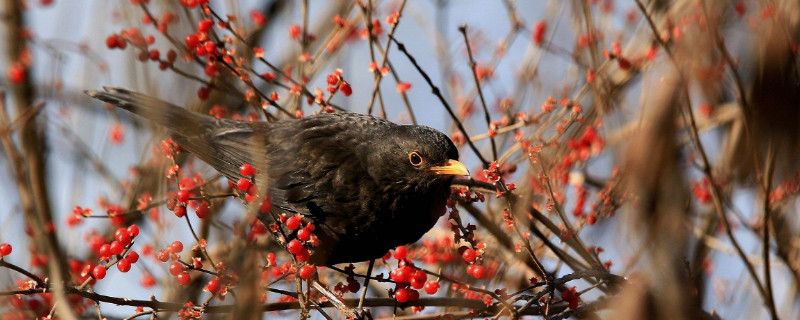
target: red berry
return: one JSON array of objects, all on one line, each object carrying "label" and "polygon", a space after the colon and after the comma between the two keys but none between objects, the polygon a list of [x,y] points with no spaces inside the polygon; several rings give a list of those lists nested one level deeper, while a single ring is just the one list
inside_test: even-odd
[{"label": "red berry", "polygon": [[296,24],[293,25],[289,27],[289,34],[290,38],[297,40],[299,38],[301,30],[300,26]]},{"label": "red berry", "polygon": [[190,194],[188,190],[179,190],[176,194],[176,199],[181,203],[185,203],[189,200]]},{"label": "red berry", "polygon": [[208,98],[210,94],[211,90],[211,88],[209,87],[204,87],[206,86],[199,88],[197,94],[199,99],[204,100]]},{"label": "red berry", "polygon": [[272,206],[271,201],[271,200],[269,197],[265,197],[260,206],[259,207],[259,211],[262,213],[266,213],[270,212]]},{"label": "red berry", "polygon": [[176,276],[182,272],[184,271],[183,265],[179,262],[176,261],[171,264],[170,263],[169,270],[170,274]]},{"label": "red berry", "polygon": [[426,293],[431,294],[431,295],[437,293],[440,287],[440,286],[438,281],[428,281],[424,286]]},{"label": "red berry", "polygon": [[22,65],[18,64],[14,64],[9,68],[8,73],[8,79],[13,83],[17,84],[22,83],[25,79],[25,69]]},{"label": "red berry", "polygon": [[116,34],[110,34],[106,39],[106,45],[109,49],[113,49],[119,46],[118,37]]},{"label": "red berry", "polygon": [[471,249],[467,248],[469,249],[464,250],[462,254],[462,257],[466,263],[472,263],[477,257],[477,253],[475,250]]},{"label": "red berry", "polygon": [[209,76],[209,77],[213,77],[217,76],[218,72],[217,66],[216,63],[208,63],[204,69],[205,73],[205,74]]},{"label": "red berry", "polygon": [[206,33],[207,32],[213,27],[213,20],[211,19],[205,19],[198,22],[198,31]]},{"label": "red berry", "polygon": [[302,217],[300,216],[293,216],[289,218],[288,219],[286,223],[287,228],[291,230],[295,230],[298,229],[302,221]]},{"label": "red berry", "polygon": [[398,302],[403,303],[407,302],[409,299],[410,294],[410,290],[405,288],[399,288],[395,293],[395,297]]},{"label": "red berry", "polygon": [[132,264],[137,263],[139,259],[139,255],[138,253],[134,251],[130,251],[126,256],[125,259],[129,261]]},{"label": "red berry", "polygon": [[199,37],[195,34],[190,34],[185,38],[185,42],[189,50],[194,50],[197,46],[199,43]]},{"label": "red berry", "polygon": [[316,267],[311,265],[304,265],[306,266],[302,266],[299,270],[299,274],[302,279],[309,279],[316,271]]},{"label": "red berry", "polygon": [[410,279],[412,274],[412,269],[411,267],[407,267],[403,266],[405,267],[400,267],[395,269],[391,271],[390,275],[391,279],[397,283],[404,283],[409,282]]},{"label": "red berry", "polygon": [[182,205],[180,205],[175,207],[173,212],[175,215],[175,216],[180,218],[186,215],[186,206]]},{"label": "red berry", "polygon": [[339,76],[335,74],[329,74],[326,78],[327,83],[330,85],[335,85],[339,80]]},{"label": "red berry", "polygon": [[301,251],[295,255],[295,259],[296,258],[298,262],[306,262],[310,256],[310,253],[308,249],[304,248]]},{"label": "red berry", "polygon": [[341,92],[346,96],[350,96],[352,93],[352,89],[348,82],[344,81],[341,82],[340,88]]},{"label": "red berry", "polygon": [[540,21],[535,25],[532,37],[533,40],[536,45],[540,45],[542,42],[544,38],[547,27],[547,26],[546,22],[542,21]]},{"label": "red berry", "polygon": [[131,268],[131,263],[129,260],[125,259],[122,259],[117,262],[117,267],[119,271],[124,273],[128,272]]},{"label": "red berry", "polygon": [[415,301],[419,299],[419,293],[417,290],[409,289],[408,290],[409,295],[408,300],[411,301]]},{"label": "red berry", "polygon": [[173,63],[176,60],[177,56],[177,52],[171,49],[167,52],[167,60],[169,63]]},{"label": "red berry", "polygon": [[290,253],[297,254],[301,252],[304,249],[302,243],[298,240],[294,239],[296,240],[292,240],[288,243],[287,248]]},{"label": "red berry", "polygon": [[482,279],[486,277],[487,275],[487,271],[485,267],[481,265],[472,265],[471,273],[468,267],[468,273],[474,277],[476,279]]},{"label": "red berry", "polygon": [[421,289],[424,287],[425,283],[427,280],[427,275],[424,271],[420,270],[416,270],[413,274],[410,279],[410,283],[413,288],[417,289]]},{"label": "red berry", "polygon": [[252,184],[252,183],[249,179],[245,178],[241,178],[237,181],[236,186],[238,190],[244,191],[248,190]]},{"label": "red berry", "polygon": [[102,279],[106,276],[107,272],[107,271],[103,265],[96,265],[92,270],[92,274],[95,279]]},{"label": "red berry", "polygon": [[12,250],[13,249],[11,245],[7,243],[3,243],[1,244],[0,245],[0,256],[7,256],[11,254]]},{"label": "red berry", "polygon": [[172,253],[178,253],[182,252],[183,248],[183,245],[181,241],[174,241],[169,247],[169,251]]},{"label": "red berry", "polygon": [[128,227],[127,230],[131,237],[137,237],[140,231],[138,226],[134,224]]},{"label": "red berry", "polygon": [[200,206],[198,206],[195,212],[198,217],[198,218],[203,219],[207,218],[209,214],[209,205],[207,202],[203,202]]},{"label": "red berry", "polygon": [[398,246],[395,250],[393,255],[395,259],[400,260],[402,260],[406,258],[407,254],[407,248],[404,246]]},{"label": "red berry", "polygon": [[117,255],[121,254],[124,249],[124,245],[121,242],[117,241],[113,241],[110,246],[110,253],[113,255]]},{"label": "red berry", "polygon": [[127,245],[131,242],[131,238],[130,234],[127,229],[128,228],[120,228],[116,230],[115,235],[115,239],[120,242],[123,246]]},{"label": "red berry", "polygon": [[165,262],[169,260],[169,253],[165,250],[159,250],[159,251],[156,255],[156,259],[161,262]]},{"label": "red berry", "polygon": [[207,284],[205,288],[208,292],[214,293],[218,292],[221,287],[221,283],[220,279],[215,277],[210,280]]},{"label": "red berry", "polygon": [[98,251],[98,252],[101,257],[101,258],[106,259],[111,256],[110,247],[110,245],[108,244],[102,244]]},{"label": "red berry", "polygon": [[250,13],[251,17],[255,24],[259,26],[263,26],[266,22],[266,17],[260,12],[254,9],[250,11]]},{"label": "red berry", "polygon": [[150,60],[154,61],[158,61],[160,58],[160,51],[157,49],[152,49],[148,52]]},{"label": "red berry", "polygon": [[242,175],[247,177],[253,175],[255,172],[255,170],[251,164],[245,163],[239,168]]},{"label": "red berry", "polygon": [[189,284],[191,280],[191,278],[188,272],[184,271],[177,275],[177,281],[180,285],[184,285],[184,286]]},{"label": "red berry", "polygon": [[302,241],[307,241],[309,240],[311,236],[311,232],[306,228],[302,228],[304,229],[300,229],[297,233],[297,238]]}]

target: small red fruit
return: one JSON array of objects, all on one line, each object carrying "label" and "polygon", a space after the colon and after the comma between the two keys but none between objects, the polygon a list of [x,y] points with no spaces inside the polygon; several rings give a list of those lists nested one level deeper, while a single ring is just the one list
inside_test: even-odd
[{"label": "small red fruit", "polygon": [[410,294],[410,290],[405,288],[399,288],[395,293],[395,297],[398,302],[403,303],[409,301]]},{"label": "small red fruit", "polygon": [[101,258],[106,259],[111,256],[110,245],[108,244],[102,244],[99,249],[98,252],[101,257]]},{"label": "small red fruit", "polygon": [[193,51],[197,46],[199,43],[199,37],[195,34],[190,34],[185,38],[185,42],[188,48],[188,49]]},{"label": "small red fruit", "polygon": [[249,179],[245,178],[241,178],[237,181],[236,186],[238,190],[244,191],[248,190],[252,184],[252,183]]},{"label": "small red fruit", "polygon": [[437,293],[440,287],[440,286],[438,281],[428,281],[424,286],[426,293],[431,294],[431,295]]},{"label": "small red fruit", "polygon": [[409,289],[409,295],[408,300],[411,301],[417,301],[419,298],[419,293],[417,290]]},{"label": "small red fruit", "polygon": [[288,243],[287,248],[290,253],[296,254],[300,253],[303,249],[303,245],[300,241],[295,239],[296,240],[292,240]]},{"label": "small red fruit", "polygon": [[200,206],[198,206],[195,212],[198,217],[198,218],[203,219],[207,218],[209,214],[210,210],[209,209],[209,205],[207,202],[203,202]]},{"label": "small red fruit", "polygon": [[251,164],[245,163],[239,168],[242,175],[247,177],[253,175],[255,172],[255,170]]},{"label": "small red fruit", "polygon": [[113,255],[117,255],[121,254],[124,249],[124,245],[121,242],[117,241],[113,241],[110,246],[110,253]]},{"label": "small red fruit", "polygon": [[391,279],[397,283],[404,283],[409,282],[412,272],[412,268],[408,267],[400,267],[391,271],[390,274]]},{"label": "small red fruit", "polygon": [[117,267],[119,271],[124,273],[128,272],[131,268],[131,262],[127,259],[122,259],[117,262]]},{"label": "small red fruit", "polygon": [[212,278],[207,284],[205,288],[208,292],[215,293],[219,291],[221,287],[221,282],[219,278]]},{"label": "small red fruit", "polygon": [[406,258],[407,256],[407,248],[404,246],[398,246],[395,250],[393,254],[394,258],[398,260],[402,260]]},{"label": "small red fruit", "polygon": [[174,241],[169,247],[169,251],[172,253],[178,253],[182,252],[183,248],[183,245],[181,241]]},{"label": "small red fruit", "polygon": [[11,254],[12,250],[13,249],[11,245],[7,243],[3,243],[1,244],[0,245],[0,256],[7,256]]},{"label": "small red fruit", "polygon": [[120,242],[123,246],[128,245],[131,241],[131,236],[127,229],[128,228],[120,228],[116,230],[115,235],[115,239]]},{"label": "small red fruit", "polygon": [[180,205],[175,207],[173,212],[175,215],[175,216],[180,218],[186,215],[186,206],[182,205]]},{"label": "small red fruit", "polygon": [[205,33],[211,30],[211,29],[213,25],[213,20],[211,19],[205,19],[198,22],[198,31]]},{"label": "small red fruit", "polygon": [[352,89],[348,82],[344,81],[341,82],[340,88],[341,92],[346,96],[350,96],[352,93]]},{"label": "small red fruit", "polygon": [[128,227],[127,230],[131,237],[137,237],[140,231],[138,226],[134,224]]},{"label": "small red fruit", "polygon": [[93,277],[96,279],[102,279],[106,276],[107,272],[107,271],[104,266],[100,265],[97,265],[93,268],[92,273]]},{"label": "small red fruit", "polygon": [[177,281],[180,285],[184,285],[184,286],[189,284],[191,280],[191,278],[188,272],[185,271],[177,275]]},{"label": "small red fruit", "polygon": [[427,275],[424,271],[420,270],[416,270],[413,274],[410,279],[410,283],[413,288],[417,289],[421,289],[424,287],[425,283],[427,280]]},{"label": "small red fruit", "polygon": [[25,71],[24,67],[19,64],[14,64],[9,68],[8,73],[8,79],[13,83],[18,84],[24,82],[25,78]]},{"label": "small red fruit", "polygon": [[171,264],[170,263],[169,270],[170,274],[176,276],[182,272],[184,271],[183,265],[179,262],[176,261]]},{"label": "small red fruit", "polygon": [[126,256],[125,259],[129,261],[132,264],[137,263],[139,259],[139,255],[138,253],[134,251],[130,251]]},{"label": "small red fruit", "polygon": [[286,223],[287,228],[291,230],[295,230],[298,229],[302,221],[302,217],[300,216],[293,216],[289,218],[288,219]]},{"label": "small red fruit", "polygon": [[298,262],[306,262],[310,256],[310,252],[308,249],[304,248],[301,249],[299,253],[296,254],[295,257],[296,258]]},{"label": "small red fruit", "polygon": [[306,266],[302,266],[299,270],[299,274],[302,279],[309,279],[316,271],[316,267],[311,265],[304,265]]},{"label": "small red fruit", "polygon": [[472,263],[477,257],[477,253],[475,250],[471,249],[467,248],[469,249],[464,250],[462,254],[462,257],[466,263]]},{"label": "small red fruit", "polygon": [[311,232],[306,228],[302,228],[304,229],[300,229],[297,233],[297,238],[302,241],[307,241],[309,240],[311,236]]},{"label": "small red fruit", "polygon": [[471,271],[470,273],[470,268],[468,268],[468,273],[474,277],[476,279],[482,279],[486,277],[487,275],[487,271],[485,267],[481,265],[472,265]]},{"label": "small red fruit", "polygon": [[176,199],[181,203],[185,203],[189,200],[190,194],[188,190],[179,190],[176,194]]}]

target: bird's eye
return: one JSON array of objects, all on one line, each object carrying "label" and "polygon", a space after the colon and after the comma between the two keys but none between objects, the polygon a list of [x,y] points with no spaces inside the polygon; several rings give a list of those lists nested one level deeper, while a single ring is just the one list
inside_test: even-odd
[{"label": "bird's eye", "polygon": [[414,151],[409,154],[409,159],[410,163],[414,166],[421,166],[423,163],[423,159],[418,152]]}]

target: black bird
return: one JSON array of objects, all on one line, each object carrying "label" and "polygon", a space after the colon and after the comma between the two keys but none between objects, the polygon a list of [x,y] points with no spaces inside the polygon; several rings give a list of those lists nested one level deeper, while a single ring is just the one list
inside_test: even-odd
[{"label": "black bird", "polygon": [[[364,261],[380,257],[394,247],[416,241],[431,228],[444,212],[453,176],[469,175],[465,166],[458,161],[458,150],[450,139],[442,132],[426,126],[400,125],[373,116],[351,113],[333,113],[269,122],[251,122],[217,118],[193,112],[146,95],[121,88],[104,87],[105,91],[85,91],[88,95],[135,113],[169,129],[173,140],[234,182],[242,178],[239,168],[247,162],[257,168],[260,162],[266,169],[267,192],[272,202],[272,213],[292,215],[300,214],[314,223],[319,245],[311,248],[310,263],[321,265]],[[270,214],[262,214],[261,221],[271,222]]]}]

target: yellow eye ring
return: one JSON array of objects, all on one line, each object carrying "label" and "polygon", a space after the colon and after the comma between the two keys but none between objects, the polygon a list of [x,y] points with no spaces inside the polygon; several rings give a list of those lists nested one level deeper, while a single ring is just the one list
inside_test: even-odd
[{"label": "yellow eye ring", "polygon": [[416,167],[417,167],[421,166],[424,162],[423,158],[421,156],[418,152],[414,151],[409,154],[409,160],[412,165]]}]

